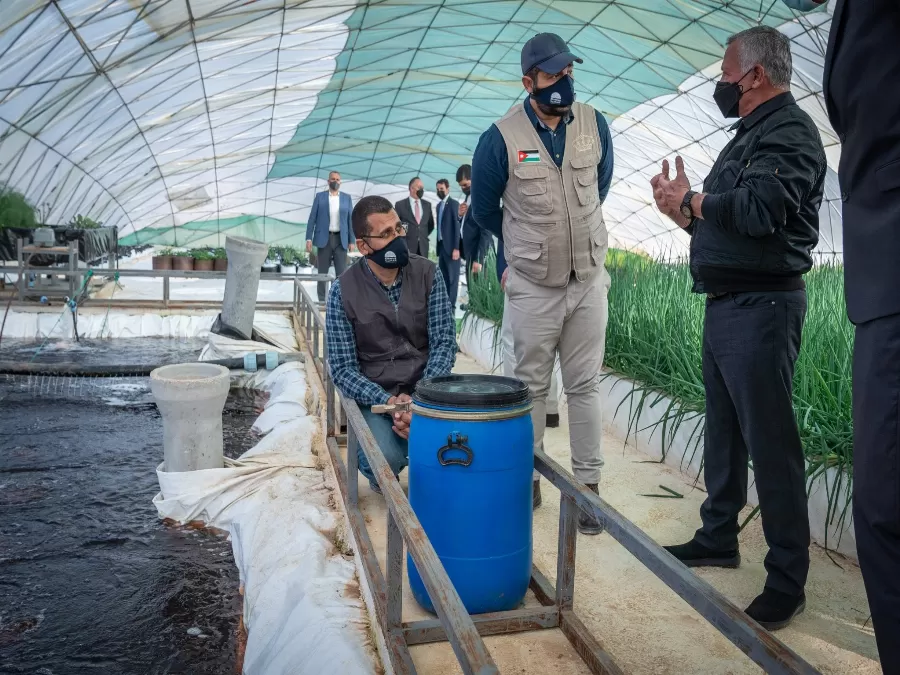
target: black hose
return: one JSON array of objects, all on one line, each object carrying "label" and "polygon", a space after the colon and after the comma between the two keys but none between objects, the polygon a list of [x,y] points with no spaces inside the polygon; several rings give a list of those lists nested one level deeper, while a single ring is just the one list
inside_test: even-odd
[{"label": "black hose", "polygon": [[[147,376],[154,370],[166,364],[144,364],[120,365],[98,364],[62,363],[28,363],[0,361],[0,374],[11,375],[38,375],[111,377],[116,376]],[[236,358],[195,362],[216,365],[220,365],[232,370],[244,368],[244,358]],[[300,355],[287,355],[279,354],[279,365],[292,360],[300,360]],[[266,360],[265,354],[256,354],[257,366],[260,370],[265,370]]]}]

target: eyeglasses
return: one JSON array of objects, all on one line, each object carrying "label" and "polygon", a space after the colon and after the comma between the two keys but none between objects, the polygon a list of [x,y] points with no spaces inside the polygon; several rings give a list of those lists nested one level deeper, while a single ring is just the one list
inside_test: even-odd
[{"label": "eyeglasses", "polygon": [[391,239],[397,236],[404,236],[410,227],[405,223],[398,223],[395,227],[393,231],[388,231],[378,235],[368,235],[362,239],[379,239],[384,240]]}]

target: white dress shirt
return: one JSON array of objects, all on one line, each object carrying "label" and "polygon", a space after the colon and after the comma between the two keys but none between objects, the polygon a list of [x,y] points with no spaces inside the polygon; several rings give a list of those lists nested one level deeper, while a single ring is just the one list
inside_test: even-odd
[{"label": "white dress shirt", "polygon": [[340,192],[336,195],[329,192],[329,202],[330,220],[329,231],[333,233],[340,233]]}]

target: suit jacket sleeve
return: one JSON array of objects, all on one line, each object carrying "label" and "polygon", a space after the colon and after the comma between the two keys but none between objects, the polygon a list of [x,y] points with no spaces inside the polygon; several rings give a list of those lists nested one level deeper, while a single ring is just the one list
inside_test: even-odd
[{"label": "suit jacket sleeve", "polygon": [[346,193],[346,206],[347,204],[346,214],[342,221],[341,226],[346,233],[347,240],[345,243],[345,248],[349,249],[350,245],[355,244],[355,237],[352,231],[352,223],[351,219],[353,204],[351,196]]},{"label": "suit jacket sleeve", "polygon": [[397,213],[399,218],[400,218],[401,222],[409,222],[403,209],[403,205],[406,200],[400,200],[394,203],[394,208]]},{"label": "suit jacket sleeve", "polygon": [[428,229],[427,231],[429,235],[434,231],[435,225],[435,218],[431,203],[424,200],[422,200],[423,205],[425,206],[424,211],[427,215],[428,225]]},{"label": "suit jacket sleeve", "polygon": [[316,226],[319,198],[319,194],[315,194],[308,220],[306,234],[306,241],[313,241]]}]

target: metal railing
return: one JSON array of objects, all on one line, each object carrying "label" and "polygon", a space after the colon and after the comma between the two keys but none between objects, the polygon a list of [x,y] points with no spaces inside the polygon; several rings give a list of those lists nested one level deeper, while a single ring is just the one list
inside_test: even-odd
[{"label": "metal railing", "polygon": [[[704,580],[697,576],[605,501],[576,481],[575,477],[543,452],[535,452],[535,468],[561,491],[556,585],[534,565],[530,587],[543,607],[469,616],[354,400],[343,400],[335,390],[327,365],[327,345],[324,338],[325,317],[300,282],[295,283],[295,311],[326,393],[327,442],[364,572],[374,597],[376,618],[382,630],[395,673],[416,673],[409,651],[410,645],[449,640],[465,674],[499,672],[481,637],[559,627],[593,673],[615,674],[623,672],[573,611],[578,512],[584,509],[601,521],[610,535],[767,673],[813,675],[817,670],[747,615]],[[387,578],[379,565],[358,500],[357,441],[372,468],[387,505]],[[402,622],[403,547],[405,542],[438,615],[438,620]],[[341,436],[341,410],[346,416],[346,436]],[[346,439],[347,455],[345,463],[338,443]]]},{"label": "metal railing", "polygon": [[[130,269],[82,268],[75,270],[32,266],[23,261],[18,268],[19,286],[17,290],[19,303],[24,302],[28,296],[41,296],[45,291],[26,288],[28,272],[64,277],[69,280],[70,297],[75,294],[74,289],[79,288],[87,276],[112,280],[118,278],[149,278],[162,280],[161,298],[157,300],[126,298],[86,298],[82,304],[87,307],[94,303],[106,306],[181,308],[221,308],[221,300],[172,300],[170,280],[199,279],[214,279],[225,280],[227,273],[223,271]],[[291,310],[298,306],[299,299],[296,289],[303,282],[325,282],[327,292],[335,276],[327,274],[288,273],[260,273],[260,281],[294,281],[294,295],[291,301],[257,301],[256,308],[262,310]]]}]

